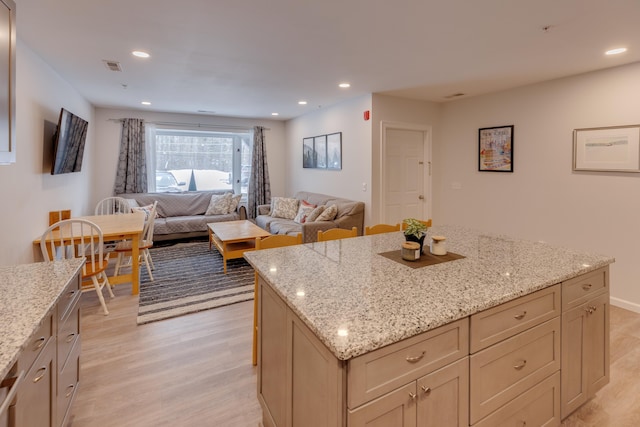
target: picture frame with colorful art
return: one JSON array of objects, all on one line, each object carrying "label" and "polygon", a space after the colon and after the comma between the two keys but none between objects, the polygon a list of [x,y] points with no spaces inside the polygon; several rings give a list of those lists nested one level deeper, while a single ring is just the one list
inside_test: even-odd
[{"label": "picture frame with colorful art", "polygon": [[513,172],[514,168],[513,159],[514,125],[501,126],[484,128],[479,129],[478,145],[479,149],[479,157],[478,170],[482,172]]}]

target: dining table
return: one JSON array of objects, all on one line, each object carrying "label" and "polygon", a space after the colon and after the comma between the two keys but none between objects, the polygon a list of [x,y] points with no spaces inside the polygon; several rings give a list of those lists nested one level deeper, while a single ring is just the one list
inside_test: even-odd
[{"label": "dining table", "polygon": [[[109,277],[109,283],[112,285],[127,283],[132,283],[132,295],[138,295],[140,286],[139,271],[139,243],[144,226],[145,220],[145,212],[135,212],[133,213],[106,215],[94,215],[75,217],[72,219],[82,219],[90,221],[97,225],[101,230],[103,234],[103,242],[109,242],[127,240],[132,240],[132,268],[130,273]],[[36,245],[40,245],[41,238],[38,238],[32,242]]]}]

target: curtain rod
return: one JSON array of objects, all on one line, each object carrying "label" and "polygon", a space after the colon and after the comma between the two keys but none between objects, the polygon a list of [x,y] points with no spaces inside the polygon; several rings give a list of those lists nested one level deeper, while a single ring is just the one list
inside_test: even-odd
[{"label": "curtain rod", "polygon": [[[249,131],[253,129],[253,127],[249,126],[223,125],[221,124],[212,124],[192,123],[174,122],[152,121],[144,121],[147,123],[164,126],[173,126],[197,128],[215,128],[226,129],[245,130]],[[122,122],[125,118],[115,119],[111,118],[107,121]],[[271,130],[270,128],[264,127],[264,130]]]}]

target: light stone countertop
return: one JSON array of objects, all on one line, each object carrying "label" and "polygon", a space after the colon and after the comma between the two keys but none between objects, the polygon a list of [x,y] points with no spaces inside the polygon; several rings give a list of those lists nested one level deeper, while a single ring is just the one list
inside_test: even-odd
[{"label": "light stone countertop", "polygon": [[414,269],[378,254],[400,249],[404,237],[402,232],[390,233],[258,251],[246,252],[244,256],[274,290],[333,353],[339,360],[346,360],[407,338],[574,277],[608,265],[616,261],[612,257],[581,252],[544,243],[520,240],[453,226],[430,227],[425,243],[427,252],[430,235],[445,235],[447,250],[467,258]]},{"label": "light stone countertop", "polygon": [[4,378],[9,371],[32,336],[40,326],[44,318],[53,308],[59,299],[61,293],[73,277],[82,268],[83,259],[71,259],[49,263],[37,263],[12,266],[0,267],[0,379]]}]

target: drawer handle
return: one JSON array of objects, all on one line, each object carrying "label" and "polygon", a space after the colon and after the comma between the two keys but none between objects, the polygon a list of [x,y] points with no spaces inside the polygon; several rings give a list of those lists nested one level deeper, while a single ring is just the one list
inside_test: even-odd
[{"label": "drawer handle", "polygon": [[34,343],[33,351],[35,351],[40,349],[43,347],[46,340],[46,338],[44,337],[39,337]]},{"label": "drawer handle", "polygon": [[74,290],[72,290],[68,292],[68,298],[72,298],[76,293],[78,291]]},{"label": "drawer handle", "polygon": [[421,388],[425,394],[429,394],[431,391],[430,387],[426,386],[422,386]]},{"label": "drawer handle", "polygon": [[527,312],[528,311],[523,311],[522,313],[514,315],[514,318],[517,320],[521,320],[526,316]]},{"label": "drawer handle", "polygon": [[67,342],[65,343],[70,343],[74,339],[76,335],[75,333],[72,333],[68,335],[65,341]]},{"label": "drawer handle", "polygon": [[412,400],[413,400],[418,396],[415,393],[409,392],[409,395]]},{"label": "drawer handle", "polygon": [[410,363],[415,363],[419,361],[424,357],[426,352],[425,351],[421,351],[423,352],[418,356],[412,357],[406,357],[406,361]]},{"label": "drawer handle", "polygon": [[33,383],[36,383],[40,381],[45,375],[47,371],[47,367],[46,366],[42,366],[37,372],[38,375],[33,379]]},{"label": "drawer handle", "polygon": [[513,369],[519,370],[523,369],[525,367],[527,362],[526,359],[523,359],[520,363],[512,367],[515,368]]},{"label": "drawer handle", "polygon": [[593,312],[597,311],[597,307],[595,306],[590,306],[584,309],[588,314],[593,314]]},{"label": "drawer handle", "polygon": [[591,283],[587,283],[582,285],[583,290],[587,291],[591,289],[592,288],[592,284]]},{"label": "drawer handle", "polygon": [[68,386],[66,390],[67,390],[66,395],[65,393],[65,398],[67,398],[71,396],[73,392],[75,386],[72,384]]}]

